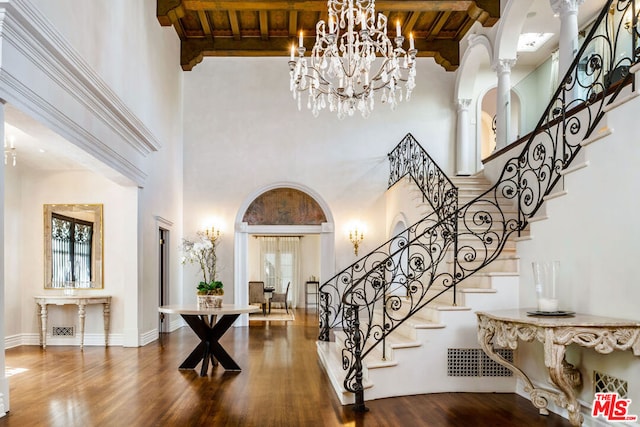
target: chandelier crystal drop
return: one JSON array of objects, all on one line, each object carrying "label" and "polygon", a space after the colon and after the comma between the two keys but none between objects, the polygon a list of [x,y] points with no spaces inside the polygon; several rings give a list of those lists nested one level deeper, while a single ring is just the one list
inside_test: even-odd
[{"label": "chandelier crystal drop", "polygon": [[321,20],[316,24],[316,40],[310,56],[306,58],[302,30],[300,33],[298,47],[292,44],[290,60],[290,88],[300,110],[305,94],[307,106],[316,118],[320,111],[328,107],[330,111],[337,112],[338,117],[352,116],[357,109],[366,119],[374,108],[374,93],[380,93],[380,102],[389,104],[392,111],[403,98],[408,101],[415,86],[415,59],[417,51],[414,47],[414,38],[410,35],[409,51],[405,51],[402,46],[404,41],[399,21],[396,25],[395,47],[387,35],[387,17],[381,13],[376,15],[374,0],[328,0],[328,24]]}]

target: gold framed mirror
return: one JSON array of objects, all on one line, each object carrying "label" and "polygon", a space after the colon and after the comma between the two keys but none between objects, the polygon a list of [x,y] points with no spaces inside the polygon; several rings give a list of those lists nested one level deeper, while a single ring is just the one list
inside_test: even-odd
[{"label": "gold framed mirror", "polygon": [[44,204],[44,248],[45,274],[44,289],[62,289],[103,288],[103,204]]}]

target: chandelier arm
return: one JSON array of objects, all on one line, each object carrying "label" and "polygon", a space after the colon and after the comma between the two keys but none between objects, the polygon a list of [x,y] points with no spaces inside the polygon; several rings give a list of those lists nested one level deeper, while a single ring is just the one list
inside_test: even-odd
[{"label": "chandelier arm", "polygon": [[[381,13],[376,14],[374,0],[328,0],[328,21],[321,20],[316,23],[316,40],[307,64],[301,33],[298,51],[298,58],[294,60],[295,47],[291,48],[290,73],[290,90],[295,94],[299,92],[308,92],[307,106],[316,117],[320,111],[328,106],[331,111],[337,111],[339,118],[352,114],[358,109],[365,118],[369,115],[374,105],[374,95],[377,90],[381,93],[381,101],[389,103],[392,109],[403,99],[408,100],[415,85],[415,56],[417,52],[413,47],[413,37],[408,52],[403,49],[404,38],[401,34],[399,22],[396,27],[396,38],[390,39],[387,35],[387,17]],[[404,90],[400,83],[404,83]],[[300,96],[298,102],[300,108]]]}]

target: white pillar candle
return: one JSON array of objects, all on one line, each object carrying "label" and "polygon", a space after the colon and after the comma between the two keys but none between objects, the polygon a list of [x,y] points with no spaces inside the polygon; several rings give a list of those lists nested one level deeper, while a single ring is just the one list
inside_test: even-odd
[{"label": "white pillar candle", "polygon": [[400,22],[398,19],[396,22],[396,27],[397,37],[400,37],[401,35],[401,29]]},{"label": "white pillar candle", "polygon": [[558,311],[558,301],[557,299],[545,298],[539,298],[538,301],[538,310],[542,312],[554,312]]}]

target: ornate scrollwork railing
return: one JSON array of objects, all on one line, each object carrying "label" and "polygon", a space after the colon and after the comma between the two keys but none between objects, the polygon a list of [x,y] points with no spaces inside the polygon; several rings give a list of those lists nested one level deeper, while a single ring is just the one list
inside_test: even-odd
[{"label": "ornate scrollwork railing", "polygon": [[342,298],[345,289],[351,284],[356,282],[366,274],[380,264],[385,263],[390,254],[395,253],[408,242],[414,240],[417,236],[441,221],[446,220],[450,229],[449,235],[455,236],[455,229],[457,225],[454,214],[457,210],[458,196],[458,189],[444,172],[409,132],[388,155],[390,166],[389,188],[406,176],[410,176],[418,186],[422,193],[424,200],[428,201],[432,208],[433,212],[399,235],[395,236],[330,279],[320,287],[320,331],[319,340],[329,341],[329,331],[342,324],[344,316]]},{"label": "ornate scrollwork railing", "polygon": [[[344,387],[356,395],[356,409],[364,409],[362,360],[390,333],[413,314],[461,281],[485,267],[499,256],[511,235],[523,229],[561,178],[564,171],[581,149],[581,143],[592,135],[604,114],[604,107],[614,101],[628,81],[636,88],[627,70],[640,60],[638,13],[635,0],[609,0],[595,22],[577,55],[520,154],[507,161],[497,182],[492,188],[452,213],[456,220],[432,214],[393,238],[322,286],[333,293],[321,292],[321,313],[327,316],[321,326],[327,327],[324,338],[328,340],[328,327],[342,326],[346,335],[342,357],[345,376]],[[344,313],[343,317],[334,317],[334,323],[330,325],[328,313],[335,315]],[[330,302],[337,302],[337,308],[329,306]]]},{"label": "ornate scrollwork railing", "polygon": [[458,198],[458,189],[446,174],[428,154],[426,150],[418,143],[411,133],[408,133],[388,155],[390,166],[390,174],[388,188],[390,188],[404,177],[408,175],[413,179],[423,193],[424,200],[428,202],[441,219],[448,217],[457,210]]}]

